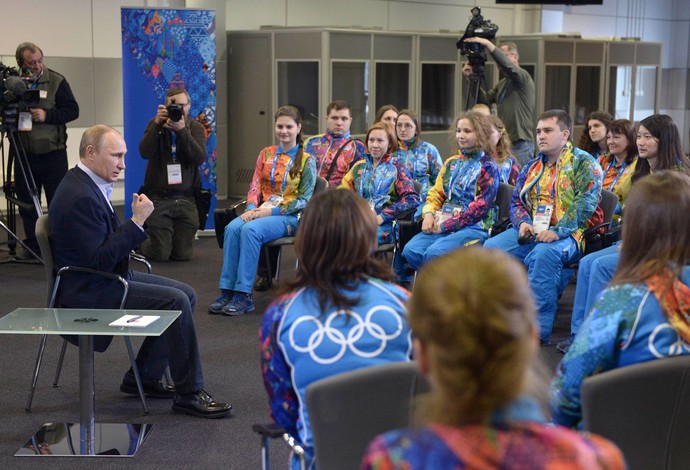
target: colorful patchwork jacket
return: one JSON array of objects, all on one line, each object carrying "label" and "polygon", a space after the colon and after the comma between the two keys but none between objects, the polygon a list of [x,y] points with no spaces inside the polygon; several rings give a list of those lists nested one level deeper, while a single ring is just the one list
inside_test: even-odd
[{"label": "colorful patchwork jacket", "polygon": [[430,188],[422,213],[434,213],[442,209],[445,203],[457,206],[461,209],[459,214],[444,221],[441,226],[442,233],[452,233],[466,227],[487,230],[494,224],[497,215],[495,205],[495,201],[500,181],[499,170],[495,161],[482,151],[465,151],[461,154],[448,158],[441,169],[434,185]]},{"label": "colorful patchwork jacket", "polygon": [[423,141],[416,147],[410,147],[413,141],[398,143],[398,150],[394,153],[392,158],[394,163],[407,169],[412,178],[421,185],[420,194],[421,201],[423,202],[430,187],[434,185],[438,174],[443,164],[443,161],[436,147],[430,143]]},{"label": "colorful patchwork jacket", "polygon": [[[558,222],[549,229],[556,232],[561,239],[571,236],[580,244],[580,250],[584,249],[583,233],[587,228],[603,223],[603,213],[598,205],[601,193],[602,179],[602,169],[591,155],[575,147],[568,141],[557,161],[557,170],[555,190],[555,215]],[[516,183],[516,190],[513,194],[510,210],[512,224],[517,230],[522,222],[532,224],[533,203],[531,190],[543,173],[547,157],[540,153],[537,158],[533,159],[524,166]]]},{"label": "colorful patchwork jacket", "polygon": [[[551,385],[551,407],[553,422],[569,427],[580,426],[582,417],[580,386],[587,377],[621,367],[653,360],[690,354],[690,344],[674,329],[652,291],[643,283],[629,283],[610,286],[600,293],[590,313],[581,327],[567,353],[559,365]],[[681,279],[685,285],[690,285],[690,267],[685,267]],[[684,313],[690,315],[686,305]]]},{"label": "colorful patchwork jacket", "polygon": [[372,205],[377,215],[381,215],[384,222],[390,222],[417,208],[419,204],[419,197],[415,190],[411,176],[406,169],[393,164],[390,154],[385,154],[374,168],[371,154],[365,154],[365,158],[355,163],[343,179],[340,186],[355,191]]},{"label": "colorful patchwork jacket", "polygon": [[500,182],[509,184],[515,186],[518,177],[520,172],[516,159],[512,156],[509,156],[504,162],[499,165],[500,178]]},{"label": "colorful patchwork jacket", "polygon": [[621,452],[613,443],[594,434],[584,436],[560,426],[549,426],[545,423],[537,401],[528,397],[520,397],[503,409],[501,415],[492,417],[490,425],[469,424],[461,426],[433,423],[419,429],[397,430],[388,432],[375,438],[366,452],[361,466],[361,470],[382,470],[403,469],[407,470],[450,469],[480,470],[502,468],[551,470],[568,469],[591,469],[622,470],[626,466]]},{"label": "colorful patchwork jacket", "polygon": [[270,146],[263,149],[258,156],[255,169],[248,193],[247,200],[247,211],[256,208],[275,194],[283,196],[283,200],[277,207],[273,208],[273,215],[291,215],[298,214],[303,210],[313,193],[316,180],[316,169],[314,159],[307,153],[303,151],[302,165],[296,177],[292,178],[288,173],[298,152],[299,146],[295,147],[287,152],[283,152],[280,146]]},{"label": "colorful patchwork jacket", "polygon": [[[314,157],[316,162],[317,174],[329,181],[329,187],[337,187],[353,163],[363,158],[365,152],[365,148],[361,141],[352,139],[349,131],[342,135],[337,137],[328,130],[326,133],[313,136],[308,139],[305,144],[305,151]],[[328,174],[333,163],[336,154],[338,154],[338,159],[329,179]],[[342,146],[342,151],[338,153]]]},{"label": "colorful patchwork jacket", "polygon": [[397,285],[368,277],[343,292],[347,297],[359,299],[358,303],[348,309],[348,315],[330,305],[323,312],[319,307],[317,291],[313,288],[303,288],[279,297],[268,306],[262,320],[260,332],[262,373],[273,419],[304,447],[309,462],[313,452],[313,442],[305,396],[308,385],[321,379],[345,372],[387,363],[409,361],[412,354],[412,340],[405,306],[410,294]]},{"label": "colorful patchwork jacket", "polygon": [[626,197],[631,187],[632,180],[631,179],[636,167],[638,157],[636,156],[631,164],[623,163],[620,165],[616,165],[616,158],[612,155],[607,153],[599,157],[599,163],[603,172],[603,179],[602,188],[613,192],[618,196],[619,202],[615,210],[614,220],[618,220]]}]

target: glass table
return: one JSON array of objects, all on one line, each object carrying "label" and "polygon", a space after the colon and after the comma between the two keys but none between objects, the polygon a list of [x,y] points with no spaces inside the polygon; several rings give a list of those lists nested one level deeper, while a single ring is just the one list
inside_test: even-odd
[{"label": "glass table", "polygon": [[[110,423],[95,423],[94,355],[93,336],[160,336],[180,315],[182,311],[152,310],[105,310],[53,308],[20,308],[0,318],[0,334],[71,335],[79,335],[80,423],[45,423],[15,455],[20,456],[133,456],[144,441],[151,429],[152,424]],[[125,315],[130,315],[141,318],[154,315],[160,317],[146,326],[117,327],[108,325]],[[79,447],[75,446],[72,436],[79,433]]]}]

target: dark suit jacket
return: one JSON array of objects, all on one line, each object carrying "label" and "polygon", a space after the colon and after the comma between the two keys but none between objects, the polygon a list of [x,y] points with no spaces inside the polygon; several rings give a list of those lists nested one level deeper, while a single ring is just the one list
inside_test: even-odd
[{"label": "dark suit jacket", "polygon": [[[70,265],[86,267],[127,277],[129,252],[147,238],[146,233],[130,220],[121,225],[100,190],[87,174],[76,166],[68,172],[60,184],[50,205],[49,214],[50,241],[56,268]],[[98,276],[77,274],[65,278],[61,283],[57,305],[61,307],[82,308],[118,308],[122,294],[122,288],[120,284]],[[96,350],[105,350],[111,339],[105,342],[108,337],[96,337]]]}]

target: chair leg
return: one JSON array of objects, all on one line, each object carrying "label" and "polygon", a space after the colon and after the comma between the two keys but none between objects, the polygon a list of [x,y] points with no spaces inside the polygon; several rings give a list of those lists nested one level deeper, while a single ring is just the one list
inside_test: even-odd
[{"label": "chair leg", "polygon": [[270,447],[269,449],[270,438],[266,435],[262,435],[261,442],[261,470],[270,470]]},{"label": "chair leg", "polygon": [[144,411],[144,414],[149,414],[147,406],[139,372],[135,357],[133,351],[131,341],[129,335],[124,337],[130,359],[131,364],[137,387]]},{"label": "chair leg", "polygon": [[65,355],[68,342],[67,340],[63,339],[63,343],[61,349],[54,379],[53,383],[53,387],[58,387],[58,384]]},{"label": "chair leg", "polygon": [[171,374],[169,366],[167,366],[165,370],[165,375],[164,373],[165,379],[168,385],[174,386],[174,383]]},{"label": "chair leg", "polygon": [[268,282],[269,288],[273,288],[273,280],[272,265],[270,257],[270,251],[268,246],[263,244],[262,249],[264,253],[264,258],[265,258],[268,277]]},{"label": "chair leg", "polygon": [[31,408],[34,394],[36,386],[42,360],[44,354],[47,341],[47,335],[43,335],[40,342],[39,349],[36,361],[28,398],[27,403],[25,409],[26,413],[31,412]]},{"label": "chair leg", "polygon": [[278,247],[278,252],[276,264],[276,269],[275,278],[278,282],[279,279],[281,263],[282,253],[282,247]]}]

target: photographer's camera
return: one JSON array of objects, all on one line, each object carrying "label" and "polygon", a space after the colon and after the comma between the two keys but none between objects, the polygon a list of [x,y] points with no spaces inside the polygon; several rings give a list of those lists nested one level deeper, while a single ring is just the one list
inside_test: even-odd
[{"label": "photographer's camera", "polygon": [[172,99],[170,104],[166,108],[168,114],[168,118],[173,122],[178,122],[182,119],[183,115],[183,106],[175,103],[175,99]]}]

